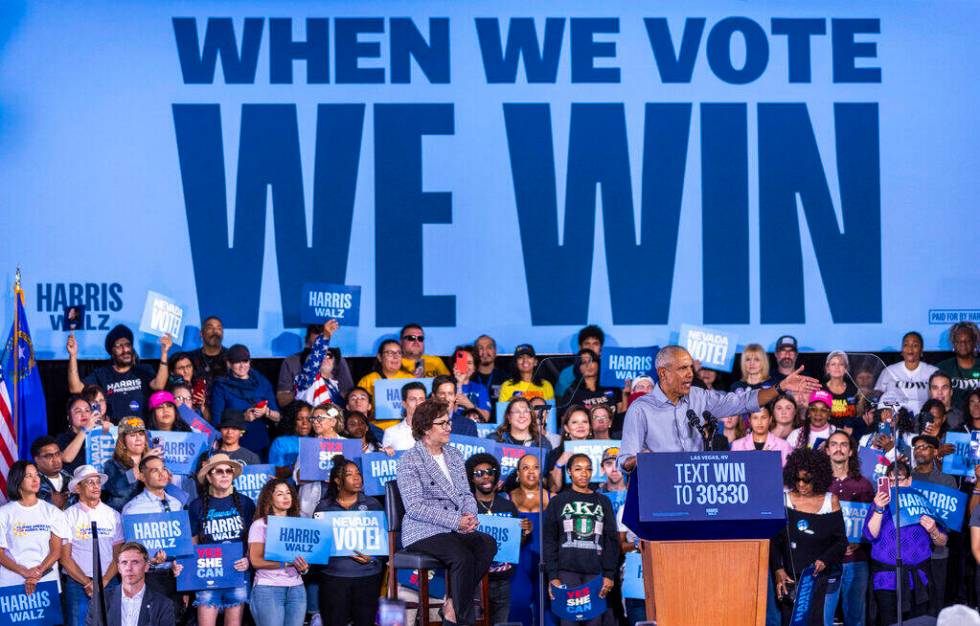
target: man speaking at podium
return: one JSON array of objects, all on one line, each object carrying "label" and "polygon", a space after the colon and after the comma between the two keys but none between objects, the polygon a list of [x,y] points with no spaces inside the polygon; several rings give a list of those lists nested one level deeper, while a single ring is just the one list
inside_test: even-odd
[{"label": "man speaking at podium", "polygon": [[816,379],[801,374],[803,366],[793,372],[772,388],[757,390],[743,389],[728,393],[692,387],[694,375],[693,358],[682,346],[672,345],[663,348],[657,354],[655,364],[659,380],[653,391],[637,399],[630,405],[625,418],[619,460],[622,469],[631,473],[636,467],[636,453],[649,451],[656,452],[699,451],[703,449],[702,437],[696,428],[689,424],[688,411],[692,409],[700,421],[706,411],[717,417],[756,412],[781,392],[802,393],[804,398],[821,386]]}]

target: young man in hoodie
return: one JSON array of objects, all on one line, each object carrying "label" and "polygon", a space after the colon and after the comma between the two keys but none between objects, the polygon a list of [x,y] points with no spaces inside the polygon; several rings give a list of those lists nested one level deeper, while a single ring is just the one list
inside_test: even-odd
[{"label": "young man in hoodie", "polygon": [[[602,587],[599,594],[604,599],[613,588],[619,562],[620,546],[616,520],[610,500],[604,495],[593,491],[590,487],[593,471],[590,458],[584,454],[573,454],[567,462],[572,485],[551,498],[546,510],[543,523],[543,547],[542,558],[550,585],[574,587],[587,583],[597,576],[602,576]],[[589,626],[612,626],[614,619],[608,607],[604,613],[588,621],[574,622],[561,620],[561,625],[582,624]]]}]

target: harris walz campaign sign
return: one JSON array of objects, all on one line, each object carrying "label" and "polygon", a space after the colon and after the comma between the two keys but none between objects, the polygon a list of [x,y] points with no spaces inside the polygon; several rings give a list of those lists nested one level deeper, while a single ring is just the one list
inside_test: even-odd
[{"label": "harris walz campaign sign", "polygon": [[59,590],[56,580],[38,583],[33,594],[25,594],[24,585],[0,587],[0,626],[55,626],[63,623]]},{"label": "harris walz campaign sign", "polygon": [[135,541],[144,545],[151,556],[160,551],[165,552],[168,557],[179,556],[187,556],[193,553],[192,536],[188,513],[186,510],[160,513],[130,514],[123,517],[123,525],[124,537],[126,541]]},{"label": "harris walz campaign sign", "polygon": [[360,286],[350,286],[325,283],[306,283],[302,285],[300,311],[300,320],[305,324],[321,324],[330,319],[334,319],[342,326],[357,326],[359,322],[360,299],[361,291]]}]

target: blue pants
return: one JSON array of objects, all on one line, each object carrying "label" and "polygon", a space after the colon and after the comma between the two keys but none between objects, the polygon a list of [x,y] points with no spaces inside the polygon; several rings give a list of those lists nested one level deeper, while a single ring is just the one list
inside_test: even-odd
[{"label": "blue pants", "polygon": [[866,599],[869,576],[869,567],[867,561],[843,563],[843,571],[841,575],[841,582],[836,592],[825,595],[824,626],[833,626],[834,616],[839,598],[843,603],[844,626],[864,626],[866,610]]},{"label": "blue pants", "polygon": [[777,602],[774,583],[771,571],[768,577],[767,605],[766,612],[766,626],[781,626],[782,618],[782,614],[781,609]]},{"label": "blue pants", "polygon": [[250,607],[253,618],[257,626],[302,626],[306,615],[307,596],[305,586],[301,585],[287,587],[264,585],[254,585],[250,600]]},{"label": "blue pants", "polygon": [[[64,622],[66,626],[84,626],[90,602],[90,598],[85,592],[83,586],[69,576],[66,576],[63,591]],[[118,584],[117,579],[113,579],[105,590],[106,593],[116,585]]]}]

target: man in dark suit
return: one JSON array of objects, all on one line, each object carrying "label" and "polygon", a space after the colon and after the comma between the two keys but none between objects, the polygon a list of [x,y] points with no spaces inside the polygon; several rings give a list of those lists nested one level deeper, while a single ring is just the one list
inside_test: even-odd
[{"label": "man in dark suit", "polygon": [[[149,557],[144,545],[134,542],[127,542],[121,546],[118,558],[118,569],[123,583],[106,592],[105,599],[107,620],[105,626],[175,626],[175,618],[173,604],[170,599],[149,589],[145,583],[145,577],[149,567]],[[86,619],[86,626],[100,626],[102,622],[97,603],[91,602]]]}]

